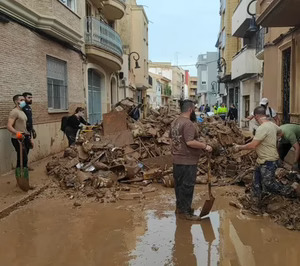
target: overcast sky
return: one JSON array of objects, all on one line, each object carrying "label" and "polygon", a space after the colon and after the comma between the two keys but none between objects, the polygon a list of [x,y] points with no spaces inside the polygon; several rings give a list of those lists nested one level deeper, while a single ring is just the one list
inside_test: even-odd
[{"label": "overcast sky", "polygon": [[[171,62],[176,65],[191,65],[196,64],[197,56],[208,51],[216,51],[215,45],[220,26],[219,7],[219,0],[137,0],[138,4],[143,5],[147,14],[149,21],[149,59],[152,61],[166,61]],[[196,67],[182,67],[185,69],[189,69],[192,75],[196,75]]]}]

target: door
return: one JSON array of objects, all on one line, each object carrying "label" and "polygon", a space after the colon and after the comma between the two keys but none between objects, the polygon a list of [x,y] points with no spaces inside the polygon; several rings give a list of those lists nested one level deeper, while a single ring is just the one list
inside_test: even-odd
[{"label": "door", "polygon": [[243,96],[244,100],[244,105],[245,107],[244,112],[244,116],[245,118],[249,117],[250,113],[250,96]]},{"label": "door", "polygon": [[290,123],[290,83],[291,63],[291,48],[289,48],[283,51],[283,123]]},{"label": "door", "polygon": [[94,71],[93,69],[89,69],[88,72],[88,101],[89,123],[94,124],[98,123],[102,120],[102,116],[101,95],[101,76]]},{"label": "door", "polygon": [[234,105],[234,89],[232,88],[233,89],[229,89],[229,105],[230,107],[233,103]]}]

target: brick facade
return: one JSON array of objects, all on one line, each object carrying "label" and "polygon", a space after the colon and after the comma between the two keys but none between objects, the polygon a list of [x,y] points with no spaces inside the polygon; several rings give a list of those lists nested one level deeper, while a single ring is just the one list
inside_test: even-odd
[{"label": "brick facade", "polygon": [[56,42],[14,22],[10,22],[6,24],[0,24],[0,47],[2,48],[0,52],[0,89],[1,93],[0,104],[0,128],[6,127],[8,113],[14,106],[12,99],[13,95],[27,91],[32,92],[34,97],[33,111],[34,115],[34,122],[38,124],[59,121],[65,113],[54,114],[48,112],[47,95],[47,63],[46,56],[49,55],[67,62],[69,111],[73,112],[76,107],[84,105],[84,93],[82,64],[83,60],[80,54],[59,44]]}]

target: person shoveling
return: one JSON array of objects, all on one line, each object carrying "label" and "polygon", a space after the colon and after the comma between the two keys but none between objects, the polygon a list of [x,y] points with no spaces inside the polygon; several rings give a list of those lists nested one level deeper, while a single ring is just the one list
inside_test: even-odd
[{"label": "person shoveling", "polygon": [[257,129],[254,139],[249,143],[245,145],[235,145],[235,149],[238,151],[243,150],[255,150],[258,157],[257,162],[257,166],[254,173],[252,188],[252,196],[253,202],[258,208],[264,196],[271,194],[277,194],[288,197],[296,197],[300,195],[300,186],[296,182],[291,185],[285,185],[275,179],[275,173],[278,167],[278,163],[279,157],[277,149],[277,138],[282,135],[282,130],[274,123],[270,121],[267,117],[265,108],[261,106],[255,108],[254,113],[254,118],[260,125]]},{"label": "person shoveling", "polygon": [[191,207],[197,172],[197,166],[201,150],[205,150],[210,153],[212,151],[212,147],[203,142],[198,141],[197,131],[193,123],[196,121],[195,106],[192,100],[184,100],[181,104],[181,115],[172,123],[170,133],[172,140],[173,170],[174,181],[175,185],[176,205],[176,213],[182,218],[189,220],[200,220],[199,216],[194,215],[193,210]]}]

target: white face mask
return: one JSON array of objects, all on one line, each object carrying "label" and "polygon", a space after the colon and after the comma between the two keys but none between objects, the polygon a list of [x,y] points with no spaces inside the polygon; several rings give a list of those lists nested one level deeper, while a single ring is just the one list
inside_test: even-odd
[{"label": "white face mask", "polygon": [[84,117],[84,112],[80,112],[77,114],[81,117]]}]

